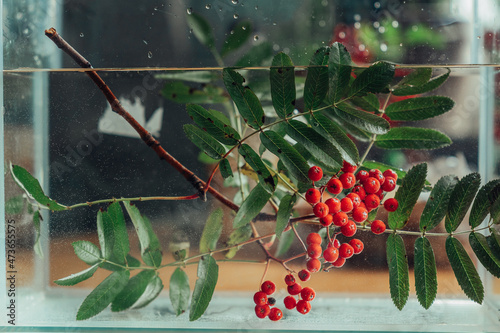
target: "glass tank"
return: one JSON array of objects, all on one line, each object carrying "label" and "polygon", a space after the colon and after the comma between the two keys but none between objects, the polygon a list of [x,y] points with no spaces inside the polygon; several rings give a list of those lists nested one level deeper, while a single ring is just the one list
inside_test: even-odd
[{"label": "glass tank", "polygon": [[[260,330],[459,332],[500,332],[500,248],[499,149],[500,134],[499,101],[500,32],[495,21],[500,12],[497,1],[457,0],[427,1],[338,1],[178,0],[166,1],[2,0],[2,124],[3,196],[0,212],[6,222],[0,225],[2,276],[0,284],[2,331],[159,330]],[[365,178],[377,180],[372,189]],[[353,224],[355,235],[344,226]]]}]

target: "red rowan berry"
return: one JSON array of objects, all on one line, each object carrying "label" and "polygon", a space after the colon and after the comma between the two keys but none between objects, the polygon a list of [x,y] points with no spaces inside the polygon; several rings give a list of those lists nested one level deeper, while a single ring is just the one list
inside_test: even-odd
[{"label": "red rowan berry", "polygon": [[339,251],[336,247],[332,246],[328,247],[327,248],[323,253],[323,258],[328,262],[333,262],[337,260],[339,256]]},{"label": "red rowan berry", "polygon": [[286,308],[290,310],[296,307],[297,302],[295,298],[292,296],[286,296],[284,299],[284,304]]},{"label": "red rowan berry", "polygon": [[336,195],[342,192],[343,188],[342,182],[337,178],[333,178],[329,180],[327,184],[327,190],[332,194]]},{"label": "red rowan berry", "polygon": [[290,286],[296,283],[295,277],[291,274],[289,274],[285,276],[285,282],[287,286]]},{"label": "red rowan berry", "polygon": [[254,301],[256,305],[263,305],[267,304],[268,300],[267,294],[266,293],[262,291],[259,291],[254,294]]},{"label": "red rowan berry", "polygon": [[340,246],[340,241],[338,239],[334,239],[333,244],[334,247],[339,248]]},{"label": "red rowan berry", "polygon": [[357,168],[357,166],[356,165],[352,165],[346,161],[344,159],[343,164],[343,165],[341,169],[344,173],[354,173]]},{"label": "red rowan berry", "polygon": [[336,261],[332,263],[333,266],[337,268],[339,268],[343,266],[345,264],[346,260],[345,258],[339,257]]},{"label": "red rowan berry", "polygon": [[315,292],[312,288],[308,287],[304,287],[301,291],[301,298],[304,300],[308,301],[312,301],[315,297]]},{"label": "red rowan berry", "polygon": [[322,179],[323,175],[323,172],[321,168],[317,166],[312,166],[308,171],[308,175],[309,179],[315,182],[316,182]]},{"label": "red rowan berry", "polygon": [[374,194],[378,196],[381,201],[384,198],[385,194],[382,188],[382,185],[378,192],[374,193]]},{"label": "red rowan berry", "polygon": [[379,207],[380,203],[380,198],[375,194],[370,194],[366,196],[364,202],[367,209],[368,210],[370,211],[374,209]]},{"label": "red rowan berry", "polygon": [[310,258],[318,258],[321,256],[322,250],[321,245],[317,244],[310,244],[307,249],[307,253]]},{"label": "red rowan berry", "polygon": [[261,291],[262,291],[268,295],[272,295],[275,292],[276,288],[275,284],[271,281],[266,281],[262,283],[261,287]]},{"label": "red rowan berry", "polygon": [[290,295],[297,295],[301,292],[302,288],[300,284],[296,283],[287,287],[287,290]]},{"label": "red rowan berry", "polygon": [[354,251],[354,254],[358,254],[362,252],[364,248],[364,245],[362,241],[358,239],[351,239],[349,242],[349,244],[353,247]]},{"label": "red rowan berry", "polygon": [[310,189],[306,191],[305,196],[306,201],[311,204],[315,204],[319,202],[321,198],[321,193],[318,189],[314,188],[310,188]]},{"label": "red rowan berry", "polygon": [[313,214],[319,218],[322,218],[328,215],[329,211],[328,206],[324,203],[320,202],[316,204],[315,204],[313,208]]},{"label": "red rowan berry", "polygon": [[296,307],[298,312],[302,314],[307,314],[311,309],[311,305],[308,301],[304,300],[299,300],[297,303]]},{"label": "red rowan berry", "polygon": [[256,305],[255,310],[255,312],[258,318],[264,318],[270,314],[271,310],[271,308],[266,304],[262,305]]},{"label": "red rowan berry", "polygon": [[345,198],[341,199],[341,211],[345,212],[346,213],[351,212],[353,208],[353,204],[352,200],[348,197],[343,197]]},{"label": "red rowan berry", "polygon": [[326,227],[332,224],[333,218],[334,217],[330,214],[329,214],[324,217],[319,219],[320,224],[325,227]]},{"label": "red rowan berry", "polygon": [[380,220],[374,220],[371,224],[371,231],[375,234],[382,234],[386,230],[386,226],[384,222]]},{"label": "red rowan berry", "polygon": [[332,221],[335,226],[339,226],[341,227],[345,225],[348,221],[348,217],[346,213],[344,212],[338,212],[333,215],[333,219]]},{"label": "red rowan berry", "polygon": [[351,200],[353,204],[353,209],[360,206],[361,201],[362,201],[360,196],[358,194],[350,192],[346,197],[351,199]]},{"label": "red rowan berry", "polygon": [[304,282],[309,280],[311,276],[311,274],[308,270],[304,269],[302,269],[302,270],[298,272],[298,276],[301,281],[305,281]]},{"label": "red rowan berry", "polygon": [[329,212],[330,214],[334,214],[340,211],[341,209],[341,203],[339,199],[337,198],[330,198],[326,200],[325,203],[328,207],[329,208]]},{"label": "red rowan berry", "polygon": [[342,243],[339,249],[339,256],[346,259],[350,258],[354,255],[354,251],[353,247],[350,244],[346,243]]},{"label": "red rowan berry", "polygon": [[349,220],[348,223],[340,228],[342,234],[347,237],[353,237],[357,230],[357,226],[356,225],[353,221]]},{"label": "red rowan berry", "polygon": [[363,186],[367,194],[370,194],[378,192],[380,188],[380,183],[377,178],[371,177],[369,177],[363,181]]},{"label": "red rowan berry", "polygon": [[387,211],[392,212],[396,211],[398,207],[399,203],[398,203],[397,199],[393,198],[388,198],[390,199],[385,200],[384,205],[384,207]]},{"label": "red rowan berry", "polygon": [[352,216],[353,220],[359,223],[364,222],[368,217],[368,212],[367,208],[363,207],[363,205],[360,205],[360,206],[354,209],[352,213]]},{"label": "red rowan berry", "polygon": [[385,178],[382,173],[379,169],[373,169],[369,171],[369,176],[377,179],[381,185],[385,182]]},{"label": "red rowan berry", "polygon": [[306,243],[307,245],[314,244],[320,244],[322,243],[322,239],[320,235],[317,233],[312,232],[311,234],[310,232],[306,239]]},{"label": "red rowan berry", "polygon": [[313,273],[318,272],[321,268],[321,263],[318,259],[314,258],[308,260],[306,266],[309,272]]},{"label": "red rowan berry", "polygon": [[387,177],[386,176],[385,181],[381,186],[381,189],[386,192],[390,192],[394,190],[396,186],[396,179],[395,179],[391,177]]},{"label": "red rowan berry", "polygon": [[396,172],[391,169],[388,169],[383,172],[384,177],[390,177],[395,179],[396,181],[398,178],[398,176]]},{"label": "red rowan berry", "polygon": [[352,188],[356,182],[356,178],[354,174],[349,172],[345,172],[347,173],[343,173],[339,178],[339,179],[342,183],[343,188],[346,189]]},{"label": "red rowan berry", "polygon": [[281,317],[283,316],[282,311],[278,308],[272,308],[268,316],[270,320],[274,321],[278,321],[283,318]]},{"label": "red rowan berry", "polygon": [[365,170],[359,170],[357,174],[356,175],[356,179],[361,183],[369,177],[369,172]]},{"label": "red rowan berry", "polygon": [[357,194],[360,198],[362,200],[364,199],[366,195],[366,191],[364,189],[361,185],[356,185],[351,192]]}]

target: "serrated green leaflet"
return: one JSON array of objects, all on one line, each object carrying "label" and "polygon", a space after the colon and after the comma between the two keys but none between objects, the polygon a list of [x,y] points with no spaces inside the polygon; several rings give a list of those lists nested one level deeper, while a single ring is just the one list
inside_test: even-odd
[{"label": "serrated green leaflet", "polygon": [[336,116],[340,118],[358,128],[369,133],[376,134],[383,134],[387,133],[390,129],[390,124],[386,120],[379,116],[363,111],[354,108],[345,103],[340,103],[334,110]]},{"label": "serrated green leaflet", "polygon": [[141,250],[141,255],[143,260],[146,264],[154,267],[158,267],[161,265],[162,257],[161,249],[159,241],[153,230],[151,223],[145,216],[142,216],[137,207],[129,201],[123,201],[123,204],[133,223],[139,239]]},{"label": "serrated green leaflet", "polygon": [[425,237],[420,237],[415,241],[414,268],[416,292],[419,303],[426,309],[430,307],[435,299],[437,294],[437,271],[434,253],[430,241]]},{"label": "serrated green leaflet", "polygon": [[409,270],[404,242],[401,236],[397,234],[390,234],[387,240],[386,248],[387,260],[389,271],[389,275],[390,291],[393,302],[398,309],[402,310],[408,300],[409,292]]},{"label": "serrated green leaflet", "polygon": [[291,175],[301,183],[310,183],[308,176],[309,167],[306,160],[281,136],[274,131],[268,130],[260,134],[260,138],[263,145],[272,153],[277,156]]},{"label": "serrated green leaflet", "polygon": [[486,237],[488,245],[491,251],[495,257],[499,260],[500,260],[500,235],[497,231],[493,230],[492,230],[490,235]]},{"label": "serrated green leaflet", "polygon": [[226,158],[224,158],[220,160],[219,165],[220,172],[223,178],[225,179],[233,176],[233,174],[231,166],[229,160]]},{"label": "serrated green leaflet", "polygon": [[452,99],[442,96],[431,96],[427,97],[417,97],[396,102],[393,103],[386,107],[386,115],[392,120],[401,121],[414,121],[428,119],[445,113],[453,108],[455,103]]},{"label": "serrated green leaflet", "polygon": [[83,271],[76,273],[64,278],[59,279],[54,281],[55,284],[63,286],[72,286],[88,279],[93,276],[95,272],[99,267],[99,266],[98,262],[92,266],[88,268]]},{"label": "serrated green leaflet", "polygon": [[490,193],[496,188],[500,187],[500,179],[496,179],[489,182],[482,186],[479,190],[476,196],[473,204],[471,210],[469,217],[469,224],[471,228],[475,228],[481,224],[488,214],[490,210],[492,203],[489,198]]},{"label": "serrated green leaflet", "polygon": [[155,274],[148,284],[145,290],[138,300],[133,304],[132,308],[137,309],[141,308],[146,306],[159,296],[164,287],[161,278]]},{"label": "serrated green leaflet", "polygon": [[424,84],[428,82],[430,79],[432,75],[432,68],[417,68],[407,75],[402,79],[399,81],[398,86],[400,87],[404,85],[406,86],[410,85],[411,86],[419,86]]},{"label": "serrated green leaflet", "polygon": [[156,272],[153,270],[143,270],[129,280],[125,287],[113,300],[111,304],[111,311],[116,312],[123,311],[133,307],[133,306],[140,298],[144,293],[148,285],[151,281],[156,275]]},{"label": "serrated green leaflet", "polygon": [[352,164],[356,164],[359,160],[359,153],[357,148],[353,141],[346,135],[339,125],[338,125],[327,117],[321,114],[316,113],[311,117],[309,117],[309,122],[314,130],[323,136],[327,140],[337,148],[341,155],[343,159]]},{"label": "serrated green leaflet", "polygon": [[141,266],[141,262],[140,261],[129,254],[126,256],[127,266],[130,267],[136,267],[136,268]]},{"label": "serrated green leaflet", "polygon": [[492,204],[490,208],[490,215],[492,220],[494,224],[499,224],[500,222],[500,198],[497,198]]},{"label": "serrated green leaflet", "polygon": [[183,313],[187,310],[189,303],[190,289],[188,277],[186,273],[182,269],[178,267],[171,276],[169,286],[169,295],[171,303],[177,316],[181,315]]},{"label": "serrated green leaflet", "polygon": [[377,136],[375,144],[378,147],[386,149],[435,149],[444,147],[451,144],[451,139],[446,135],[436,130],[424,128],[404,127],[394,127],[386,134]]},{"label": "serrated green leaflet", "polygon": [[292,114],[295,108],[296,91],[295,86],[295,74],[292,61],[289,56],[282,52],[279,52],[273,59],[270,71],[271,97],[274,108],[280,118],[285,118]]},{"label": "serrated green leaflet", "polygon": [[99,211],[97,214],[97,230],[102,257],[107,260],[112,258],[113,254],[114,244],[114,236],[113,223],[108,213],[104,211]]},{"label": "serrated green leaflet", "polygon": [[359,75],[357,77],[352,84],[347,95],[349,97],[359,95],[363,95],[370,92],[375,93],[383,92],[391,82],[394,76],[395,69],[395,65],[387,62],[382,61],[376,63],[372,65],[366,69]]},{"label": "serrated green leaflet", "polygon": [[321,105],[328,92],[328,70],[327,66],[329,61],[330,47],[322,47],[316,51],[310,61],[304,88],[304,102],[306,110],[311,110]]},{"label": "serrated green leaflet", "polygon": [[209,216],[205,224],[199,244],[199,249],[200,253],[208,252],[215,249],[219,238],[221,234],[223,225],[223,213],[222,208],[219,207],[212,212]]},{"label": "serrated green leaflet", "polygon": [[217,160],[221,159],[226,152],[224,147],[216,140],[209,134],[201,129],[191,124],[187,124],[183,126],[184,131],[190,140],[192,142],[200,149],[206,153],[210,157]]},{"label": "serrated green leaflet", "polygon": [[500,278],[500,260],[495,256],[491,250],[486,237],[482,234],[475,232],[471,232],[469,235],[469,241],[470,245],[476,256],[485,268],[493,275],[498,278]]},{"label": "serrated green leaflet", "polygon": [[248,164],[256,173],[260,183],[271,192],[273,192],[277,185],[277,180],[273,176],[269,170],[265,165],[260,157],[250,146],[246,144],[242,144],[238,150],[240,154],[245,160]]},{"label": "serrated green leaflet", "polygon": [[270,192],[259,183],[252,189],[252,190],[248,196],[243,202],[238,211],[233,221],[233,228],[239,228],[246,225],[254,218],[258,215],[267,202],[272,196],[272,192]]},{"label": "serrated green leaflet", "polygon": [[278,212],[276,218],[276,225],[275,230],[276,236],[279,240],[282,233],[288,224],[296,199],[296,194],[292,195],[286,194],[281,200],[279,206]]},{"label": "serrated green leaflet", "polygon": [[423,233],[431,230],[435,227],[443,220],[446,215],[449,202],[452,193],[458,181],[457,177],[451,175],[447,175],[439,179],[432,190],[420,218],[420,229]]},{"label": "serrated green leaflet", "polygon": [[375,113],[379,112],[380,108],[380,103],[378,98],[376,94],[371,93],[367,93],[366,95],[361,97],[355,96],[350,99],[350,102],[363,110],[370,112],[375,112]]},{"label": "serrated green leaflet", "polygon": [[328,94],[328,99],[331,105],[340,100],[343,96],[349,83],[351,75],[351,57],[345,46],[337,42],[336,42],[330,47],[330,52],[328,66],[328,85],[329,89]]},{"label": "serrated green leaflet", "polygon": [[76,241],[72,243],[73,248],[75,253],[79,259],[83,261],[89,265],[94,265],[102,260],[101,256],[101,252],[99,248],[91,242],[82,240],[80,241]]},{"label": "serrated green leaflet", "polygon": [[33,177],[27,170],[19,166],[15,165],[10,165],[11,174],[18,186],[24,190],[27,194],[41,205],[53,211],[60,211],[68,209],[66,206],[62,205],[51,199],[46,196],[43,191],[38,180]]},{"label": "serrated green leaflet", "polygon": [[372,136],[373,135],[369,133],[360,129],[353,125],[348,121],[339,118],[336,114],[334,109],[330,109],[329,112],[333,118],[334,121],[339,124],[340,127],[348,134],[352,136],[356,139],[362,142],[367,142],[371,140]]},{"label": "serrated green leaflet", "polygon": [[451,195],[446,216],[445,224],[445,228],[448,233],[454,232],[459,226],[466,214],[480,186],[481,179],[479,173],[471,173],[460,180],[455,187]]},{"label": "serrated green leaflet", "polygon": [[301,144],[317,159],[333,167],[342,165],[342,156],[335,146],[325,139],[317,132],[314,129],[299,121],[291,119],[286,124],[286,133],[293,139]]},{"label": "serrated green leaflet", "polygon": [[209,24],[204,17],[196,13],[191,13],[186,16],[187,22],[193,33],[198,40],[204,45],[210,49],[214,47],[215,42],[215,38],[213,34],[212,28]]},{"label": "serrated green leaflet", "polygon": [[252,25],[250,21],[246,20],[239,22],[232,30],[224,42],[221,51],[221,56],[224,57],[231,52],[241,47],[249,38],[252,33]]},{"label": "serrated green leaflet", "polygon": [[215,139],[224,144],[230,145],[234,145],[238,143],[240,139],[240,136],[236,130],[218,118],[214,117],[214,111],[210,112],[198,105],[192,104],[186,106],[188,114],[195,122],[199,126],[209,134],[213,136]]},{"label": "serrated green leaflet", "polygon": [[255,94],[247,87],[243,86],[245,79],[238,73],[233,70],[225,68],[223,71],[223,80],[229,94],[236,105],[239,112],[243,118],[247,125],[255,129],[259,129],[263,125],[265,118],[263,108]]},{"label": "serrated green leaflet", "polygon": [[456,238],[449,236],[446,240],[446,251],[448,258],[457,280],[462,289],[466,293],[467,297],[477,303],[481,304],[484,297],[484,289],[480,278],[472,261],[461,243]]},{"label": "serrated green leaflet", "polygon": [[[251,226],[247,224],[247,225],[244,226],[233,230],[229,237],[229,241],[228,239],[227,244],[229,246],[233,246],[237,244],[241,243],[251,238],[252,232]],[[230,249],[229,249],[227,253],[226,254],[226,258],[229,259],[233,258],[239,249],[239,247],[234,247]]]},{"label": "serrated green leaflet", "polygon": [[427,83],[421,84],[421,81],[418,82],[418,85],[404,85],[400,87],[393,90],[392,94],[396,96],[404,96],[420,94],[431,91],[437,88],[446,81],[450,74],[450,70],[448,69],[447,73],[442,74],[433,78],[429,81]]},{"label": "serrated green leaflet", "polygon": [[113,261],[119,264],[125,264],[128,260],[128,254],[130,250],[130,247],[127,230],[123,213],[123,211],[119,202],[115,202],[109,206],[107,212],[110,218],[113,225],[112,229],[114,234],[113,257]]},{"label": "serrated green leaflet", "polygon": [[425,183],[427,172],[427,164],[421,163],[411,168],[407,173],[396,193],[395,197],[399,204],[397,210],[388,214],[388,224],[391,229],[401,229],[406,225],[408,221]]},{"label": "serrated green leaflet", "polygon": [[197,89],[179,81],[173,81],[165,84],[161,91],[161,93],[165,98],[180,104],[193,103],[206,104],[223,103],[228,101],[228,97],[224,95],[224,90],[221,88],[214,85],[208,84],[201,89]]},{"label": "serrated green leaflet", "polygon": [[85,299],[78,310],[76,318],[78,320],[84,320],[92,317],[104,310],[123,289],[127,284],[130,274],[128,270],[124,270],[112,273],[97,286]]},{"label": "serrated green leaflet", "polygon": [[199,319],[203,314],[207,308],[211,300],[218,278],[218,266],[215,259],[210,256],[202,256],[199,262],[197,274],[198,278],[196,282],[191,301],[189,320],[192,321]]}]

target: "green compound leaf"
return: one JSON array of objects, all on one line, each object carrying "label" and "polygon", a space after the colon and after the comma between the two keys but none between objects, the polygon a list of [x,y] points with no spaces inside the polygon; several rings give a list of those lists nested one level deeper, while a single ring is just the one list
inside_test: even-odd
[{"label": "green compound leaf", "polygon": [[312,156],[326,164],[334,167],[338,166],[338,167],[342,166],[342,156],[335,146],[328,141],[320,134],[304,123],[291,119],[286,124],[286,133],[293,139],[301,144],[310,152]]},{"label": "green compound leaf", "polygon": [[322,47],[316,51],[312,58],[311,58],[307,73],[304,89],[304,98],[305,110],[309,111],[320,106],[328,92],[328,70],[327,66],[329,61],[330,49],[329,47]]},{"label": "green compound leaf", "polygon": [[23,211],[24,205],[24,201],[23,195],[20,195],[12,197],[6,201],[5,202],[5,213],[8,214],[19,214]]},{"label": "green compound leaf", "polygon": [[457,280],[462,289],[466,293],[467,297],[477,303],[481,304],[484,297],[484,289],[480,278],[472,261],[461,243],[455,238],[449,235],[446,240],[446,251],[448,258]]},{"label": "green compound leaf", "polygon": [[280,118],[285,118],[292,114],[295,108],[296,97],[295,80],[295,75],[293,63],[289,56],[282,52],[279,52],[273,59],[270,71],[271,96],[273,105],[276,112]]},{"label": "green compound leaf", "polygon": [[133,223],[139,239],[141,250],[141,255],[144,262],[149,266],[158,267],[161,265],[162,255],[160,244],[158,238],[154,232],[150,221],[144,216],[142,216],[137,207],[129,201],[124,201],[123,204]]},{"label": "green compound leaf", "polygon": [[107,260],[111,259],[113,255],[114,243],[114,234],[113,223],[108,213],[104,211],[99,211],[97,214],[97,230],[102,257]]},{"label": "green compound leaf", "polygon": [[199,249],[200,253],[208,252],[215,249],[219,238],[221,234],[223,225],[223,213],[222,208],[219,207],[212,212],[209,216],[205,224],[200,241],[199,245]]},{"label": "green compound leaf", "polygon": [[122,208],[119,202],[115,202],[108,207],[107,213],[110,218],[113,225],[112,230],[114,235],[113,236],[114,240],[113,245],[113,261],[119,264],[123,264],[127,263],[129,258],[128,254],[130,250],[130,247],[127,230]]},{"label": "green compound leaf", "polygon": [[328,66],[328,99],[330,104],[333,104],[339,101],[343,96],[349,83],[351,75],[351,57],[345,46],[337,42],[336,42],[330,47],[330,52]]},{"label": "green compound leaf", "polygon": [[316,113],[311,117],[309,118],[309,122],[314,130],[316,131],[337,148],[341,155],[343,159],[353,165],[357,164],[359,160],[359,153],[357,148],[353,141],[348,137],[339,125],[332,121],[327,117],[321,114]]},{"label": "green compound leaf", "polygon": [[404,100],[390,104],[386,109],[386,114],[391,120],[402,121],[414,121],[428,119],[445,113],[453,108],[455,104],[453,100],[447,97],[439,96],[431,96],[427,97],[417,97]]},{"label": "green compound leaf", "polygon": [[308,176],[309,167],[306,160],[280,135],[274,131],[268,130],[260,134],[260,138],[263,145],[272,153],[278,157],[291,175],[300,183],[310,183]]},{"label": "green compound leaf", "polygon": [[421,216],[420,221],[420,229],[423,233],[431,230],[435,227],[445,218],[451,195],[458,181],[457,177],[451,175],[447,175],[438,180],[431,192]]},{"label": "green compound leaf", "polygon": [[183,127],[184,131],[190,140],[192,142],[200,149],[206,153],[210,157],[216,160],[220,160],[226,151],[224,147],[209,134],[201,129],[195,126],[196,125],[186,124]]},{"label": "green compound leaf", "polygon": [[387,149],[435,149],[445,147],[451,144],[451,139],[446,135],[436,130],[423,128],[405,127],[394,127],[386,134],[377,136],[375,144],[377,147]]},{"label": "green compound leaf", "polygon": [[393,95],[398,96],[404,96],[420,94],[431,91],[437,88],[445,82],[449,76],[451,71],[448,69],[447,73],[442,74],[433,78],[426,83],[422,84],[420,80],[417,81],[416,84],[409,82],[405,85],[403,85],[399,88],[394,89],[392,92]]},{"label": "green compound leaf", "polygon": [[189,320],[192,321],[199,319],[203,314],[207,308],[212,298],[214,290],[216,286],[218,278],[218,266],[215,259],[210,256],[202,256],[198,265],[198,272],[197,274],[198,278],[196,282],[192,297],[189,316]]},{"label": "green compound leaf", "polygon": [[485,236],[482,234],[475,232],[471,232],[469,235],[469,242],[473,251],[479,260],[486,269],[493,275],[498,278],[500,278],[500,259],[498,259],[492,251]]},{"label": "green compound leaf", "polygon": [[273,194],[270,192],[259,183],[252,189],[252,190],[240,207],[233,221],[233,228],[239,228],[246,225],[254,218],[259,214],[262,209],[266,204]]},{"label": "green compound leaf", "polygon": [[376,63],[372,65],[361,73],[357,77],[352,84],[348,93],[347,96],[350,97],[358,95],[363,95],[367,93],[379,93],[385,91],[392,80],[394,76],[395,69],[395,65],[387,62],[382,61]]},{"label": "green compound leaf", "polygon": [[200,89],[196,89],[180,81],[174,81],[172,82],[167,82],[161,90],[161,94],[167,99],[180,104],[194,103],[205,104],[214,104],[227,102],[228,100],[227,95],[226,97],[222,88],[209,84]]},{"label": "green compound leaf", "polygon": [[187,16],[187,22],[192,31],[195,36],[200,42],[202,44],[210,49],[214,48],[215,44],[215,38],[213,34],[212,28],[206,19],[202,16],[196,13],[192,13]]},{"label": "green compound leaf", "polygon": [[402,310],[408,300],[409,294],[409,270],[404,242],[401,236],[397,234],[390,234],[387,240],[386,249],[387,259],[389,271],[389,275],[390,291],[393,302],[398,309]]},{"label": "green compound leaf", "polygon": [[75,253],[79,259],[83,261],[89,265],[94,265],[97,263],[101,262],[102,258],[101,256],[101,252],[97,246],[92,243],[88,241],[80,240],[82,241],[76,241],[72,243],[73,248]]},{"label": "green compound leaf", "polygon": [[432,75],[432,68],[418,68],[414,70],[403,78],[398,84],[398,87],[407,86],[420,86],[427,83],[430,79]]},{"label": "green compound leaf", "polygon": [[224,57],[231,52],[236,50],[248,41],[250,36],[252,33],[252,25],[250,21],[245,20],[238,23],[231,32],[226,39],[223,44],[221,52],[221,56]]},{"label": "green compound leaf", "polygon": [[92,317],[103,311],[124,288],[127,284],[130,274],[129,270],[123,270],[121,271],[113,272],[94,289],[85,299],[78,310],[76,318],[78,320],[84,320]]},{"label": "green compound leaf", "polygon": [[479,173],[471,173],[460,180],[455,187],[451,195],[445,222],[445,228],[448,233],[454,232],[458,227],[464,218],[480,186],[481,179]]},{"label": "green compound leaf", "polygon": [[399,204],[397,210],[388,214],[388,224],[391,229],[400,229],[404,227],[409,220],[412,211],[425,184],[427,172],[427,164],[421,163],[411,168],[407,173],[396,193],[395,197]]},{"label": "green compound leaf", "polygon": [[367,112],[356,109],[352,107],[345,103],[340,103],[334,110],[336,116],[358,128],[369,133],[376,134],[383,134],[387,133],[390,129],[390,124],[383,118]]},{"label": "green compound leaf", "polygon": [[24,190],[27,194],[41,205],[47,208],[52,211],[60,211],[68,209],[66,206],[60,204],[46,196],[43,191],[38,180],[31,175],[27,170],[19,166],[11,164],[10,168],[13,178],[20,188]]},{"label": "green compound leaf", "polygon": [[250,146],[246,144],[242,144],[239,149],[239,154],[243,157],[250,167],[254,170],[258,177],[260,184],[271,192],[274,192],[278,182],[265,165],[260,157]]},{"label": "green compound leaf", "polygon": [[169,295],[171,303],[177,316],[178,316],[185,312],[188,308],[189,303],[190,289],[189,280],[187,275],[179,266],[171,276],[169,286]]},{"label": "green compound leaf", "polygon": [[415,241],[414,260],[414,268],[416,292],[419,303],[427,310],[431,306],[435,299],[437,294],[437,271],[434,253],[431,245],[429,241],[426,237],[420,237]]},{"label": "green compound leaf", "polygon": [[209,111],[198,105],[190,104],[186,106],[188,114],[194,120],[197,125],[211,135],[217,140],[222,143],[228,145],[234,145],[238,143],[240,139],[240,136],[237,131],[225,122],[218,118],[214,117],[214,112],[218,112],[213,110]]},{"label": "green compound leaf", "polygon": [[223,71],[223,81],[228,92],[237,107],[239,112],[243,118],[247,125],[255,129],[259,129],[263,125],[265,118],[263,108],[255,94],[247,87],[243,85],[245,79],[238,73],[231,69],[225,68]]},{"label": "green compound leaf", "polygon": [[500,179],[496,179],[489,182],[481,187],[478,192],[472,206],[469,218],[469,224],[471,228],[475,228],[481,224],[486,217],[490,211],[490,208],[497,198],[493,201],[490,200],[490,194],[494,194],[500,187]]},{"label": "green compound leaf", "polygon": [[288,224],[297,197],[295,194],[291,195],[287,194],[281,199],[276,219],[276,225],[275,230],[276,236],[279,240],[282,234],[282,233]]},{"label": "green compound leaf", "polygon": [[155,276],[157,276],[155,270],[143,270],[129,280],[125,287],[113,300],[111,304],[111,309],[113,312],[117,312],[126,310],[132,308],[145,292],[148,286]]},{"label": "green compound leaf", "polygon": [[[252,235],[252,231],[251,226],[248,224],[244,226],[233,230],[229,237],[229,241],[228,239],[227,244],[229,246],[233,246],[237,244],[241,243],[249,239]],[[240,247],[233,247],[226,253],[225,258],[229,259],[233,258],[236,254]]]},{"label": "green compound leaf", "polygon": [[350,99],[351,103],[365,111],[378,113],[380,110],[380,103],[378,98],[376,94],[371,93],[367,93],[366,95],[361,97],[355,96]]},{"label": "green compound leaf", "polygon": [[92,266],[88,268],[83,271],[76,273],[64,278],[59,279],[54,281],[55,284],[63,286],[71,286],[75,285],[92,277],[95,272],[99,267],[99,266],[98,262]]}]

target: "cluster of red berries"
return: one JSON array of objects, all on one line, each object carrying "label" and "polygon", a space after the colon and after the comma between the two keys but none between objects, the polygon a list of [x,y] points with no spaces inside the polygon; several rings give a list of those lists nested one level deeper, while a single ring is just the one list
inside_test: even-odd
[{"label": "cluster of red berries", "polygon": [[[302,287],[296,280],[293,274],[288,274],[285,278],[285,282],[287,285],[287,290],[290,295],[285,297],[284,302],[285,307],[290,310],[296,308],[299,313],[303,314],[307,314],[311,310],[311,306],[310,302],[315,298],[315,292],[312,288],[308,287]],[[311,275],[309,271],[304,269],[299,272],[298,276],[301,281],[308,281]],[[299,299],[294,298],[299,295]]]},{"label": "cluster of red berries", "polygon": [[283,315],[282,311],[278,308],[273,306],[277,303],[276,302],[275,298],[269,296],[275,292],[276,288],[275,284],[271,281],[266,281],[262,283],[260,291],[256,292],[254,295],[255,308],[255,312],[258,318],[262,318],[269,317],[269,319],[273,321],[277,321],[281,319]]},{"label": "cluster of red berries", "polygon": [[312,233],[309,234],[306,240],[307,246],[307,252],[308,260],[306,265],[308,271],[312,273],[320,271],[322,265],[320,259],[321,255],[326,263],[330,264],[330,267],[324,268],[327,270],[331,267],[341,268],[345,264],[346,260],[363,251],[364,245],[362,241],[358,239],[352,239],[347,243],[342,243],[335,237],[329,241],[324,251],[321,246],[322,238],[318,233]]}]

